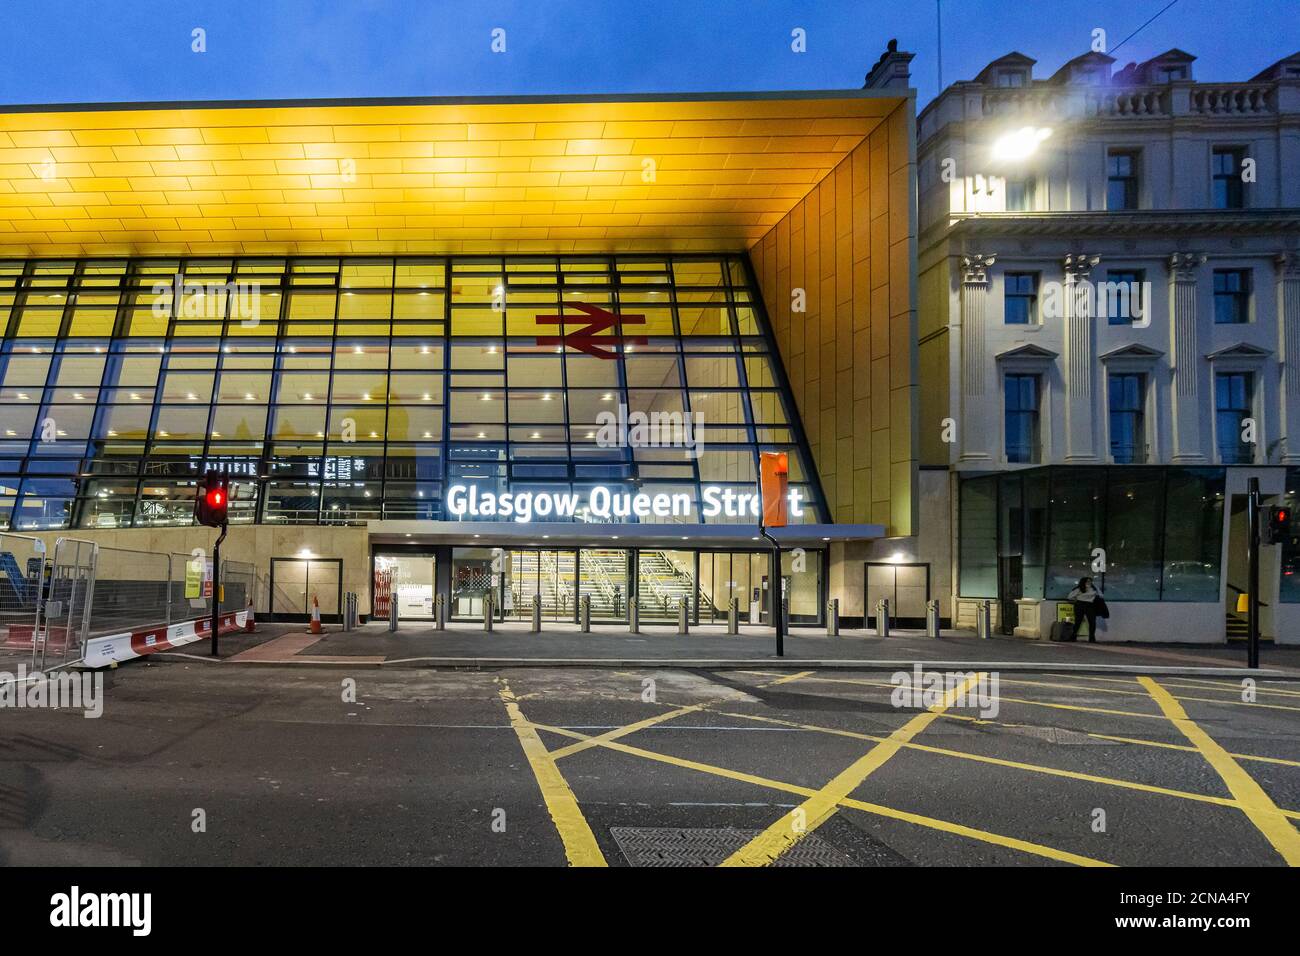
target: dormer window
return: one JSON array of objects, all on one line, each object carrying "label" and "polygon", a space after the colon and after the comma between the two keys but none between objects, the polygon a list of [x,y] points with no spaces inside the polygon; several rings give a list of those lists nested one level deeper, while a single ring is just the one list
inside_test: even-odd
[{"label": "dormer window", "polygon": [[1176,66],[1163,66],[1158,68],[1155,72],[1155,82],[1159,84],[1166,84],[1187,79],[1187,70],[1185,66],[1180,65]]},{"label": "dormer window", "polygon": [[1025,75],[1023,71],[1019,70],[1000,70],[997,74],[996,80],[998,88],[1021,88],[1025,86]]}]

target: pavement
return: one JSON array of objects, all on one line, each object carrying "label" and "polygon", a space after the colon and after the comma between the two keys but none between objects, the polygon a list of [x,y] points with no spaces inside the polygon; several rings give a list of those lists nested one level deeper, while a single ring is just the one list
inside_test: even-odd
[{"label": "pavement", "polygon": [[[818,667],[896,669],[918,660],[929,666],[985,666],[1008,670],[1052,668],[1093,672],[1178,673],[1187,668],[1201,669],[1204,676],[1232,674],[1245,668],[1245,648],[1241,645],[1179,645],[1106,642],[1058,643],[1009,637],[979,639],[969,632],[945,631],[940,639],[928,638],[920,631],[895,631],[886,639],[864,630],[846,630],[834,638],[817,629],[798,628],[786,636],[784,658],[776,658],[774,636],[767,628],[743,627],[740,635],[727,635],[721,626],[695,627],[687,635],[665,627],[646,627],[641,635],[628,634],[626,627],[595,626],[591,633],[580,632],[575,625],[547,623],[543,634],[531,633],[529,626],[507,621],[488,634],[480,625],[453,624],[441,632],[424,623],[390,632],[385,624],[369,623],[349,633],[328,625],[322,635],[311,635],[304,624],[262,623],[255,634],[240,633],[221,637],[220,661],[235,664],[358,667],[640,666],[644,665]],[[1261,652],[1262,672],[1270,676],[1300,678],[1300,646],[1265,646]],[[161,661],[212,661],[205,643],[153,656]]]},{"label": "pavement", "polygon": [[0,710],[0,862],[10,865],[210,865],[971,866],[1298,865],[1300,855],[1300,688],[1288,681],[1040,672],[962,674],[916,697],[907,677],[865,670],[682,667],[443,669],[425,668],[229,667],[181,659],[162,664],[146,660],[93,676],[104,681],[103,716],[89,720],[72,708]]}]

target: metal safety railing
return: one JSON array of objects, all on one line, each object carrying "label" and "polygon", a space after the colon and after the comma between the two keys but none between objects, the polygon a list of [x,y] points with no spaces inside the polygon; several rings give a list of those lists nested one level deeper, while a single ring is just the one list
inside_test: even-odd
[{"label": "metal safety railing", "polygon": [[37,538],[0,532],[0,646],[9,651],[25,651],[33,647],[36,639],[46,557],[45,541]]},{"label": "metal safety railing", "polygon": [[81,659],[89,631],[98,548],[93,542],[67,538],[58,538],[51,556],[48,575],[38,612],[38,625],[32,648],[33,666],[42,670],[51,664],[63,665]]},{"label": "metal safety railing", "polygon": [[214,599],[221,614],[266,606],[265,580],[250,563],[223,561],[219,594],[214,595],[210,560],[206,556],[159,553],[99,545],[89,540],[59,537],[47,559],[40,540],[0,534],[0,622],[5,646],[31,648],[33,667],[62,666],[77,663],[83,658],[87,641],[97,637],[163,627],[211,617]]},{"label": "metal safety railing", "polygon": [[[92,637],[171,623],[171,598],[169,584],[174,559],[172,555],[96,545],[85,542],[94,549],[93,584],[85,637]],[[60,544],[72,539],[60,539]]]}]

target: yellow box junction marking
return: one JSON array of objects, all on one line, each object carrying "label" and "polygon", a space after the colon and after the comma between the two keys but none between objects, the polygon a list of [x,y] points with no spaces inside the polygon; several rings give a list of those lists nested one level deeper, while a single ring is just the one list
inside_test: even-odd
[{"label": "yellow box junction marking", "polygon": [[1290,866],[1300,865],[1300,834],[1257,782],[1236,763],[1228,752],[1193,721],[1170,693],[1149,677],[1141,677],[1140,682],[1148,691],[1166,716],[1201,753],[1205,759],[1224,781],[1240,808]]},{"label": "yellow box junction marking", "polygon": [[723,862],[722,866],[767,866],[827,820],[842,801],[872,773],[883,765],[914,737],[920,733],[986,675],[981,672],[968,677],[945,693],[943,700],[917,715],[834,778],[801,805],[782,817]]},{"label": "yellow box junction marking", "polygon": [[[906,749],[1064,778],[1128,789],[1233,808],[1237,807],[1236,801],[1230,798],[1203,794],[1081,772],[922,744],[914,741],[901,745]],[[882,743],[886,738],[870,734],[842,729],[800,723],[774,718],[728,711],[716,711],[722,716],[773,724],[810,731]],[[1290,818],[1300,820],[1300,812],[1283,809],[1283,813]],[[1176,746],[1175,749],[1197,752],[1195,748]],[[1126,740],[1135,743],[1151,743],[1143,740]],[[1010,724],[1000,726],[1020,726]]]},{"label": "yellow box junction marking", "polygon": [[503,680],[498,692],[506,708],[509,719],[537,781],[544,801],[559,833],[570,865],[602,867],[608,865],[578,804],[576,798],[532,724],[524,716],[508,684]]},{"label": "yellow box junction marking", "polygon": [[[701,703],[681,706],[673,710],[638,721],[554,750],[550,755],[553,759],[558,760],[590,748],[606,741],[615,740],[647,728],[689,713],[700,711],[724,701],[728,698],[718,698]],[[813,671],[804,671],[784,676],[759,686],[763,688],[792,682],[812,675]]]},{"label": "yellow box junction marking", "polygon": [[[936,818],[845,797],[840,801],[840,805],[872,814],[1062,862],[1091,867],[1110,867],[1114,864],[1066,851]],[[766,788],[810,798],[819,792],[805,787],[651,751],[612,740],[601,740],[597,746],[638,757]],[[538,728],[577,740],[597,739],[568,729],[536,723]]]}]

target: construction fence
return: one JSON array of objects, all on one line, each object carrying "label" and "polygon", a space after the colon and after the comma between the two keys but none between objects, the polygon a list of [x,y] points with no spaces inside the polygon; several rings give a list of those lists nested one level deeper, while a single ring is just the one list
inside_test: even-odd
[{"label": "construction fence", "polygon": [[[34,664],[48,666],[78,662],[86,640],[211,618],[213,610],[212,557],[201,554],[164,554],[104,546],[76,538],[58,538],[50,554],[40,539],[0,533],[0,651],[31,650]],[[265,608],[269,597],[264,576],[258,574],[254,566],[243,562],[222,561],[218,612]]]}]

